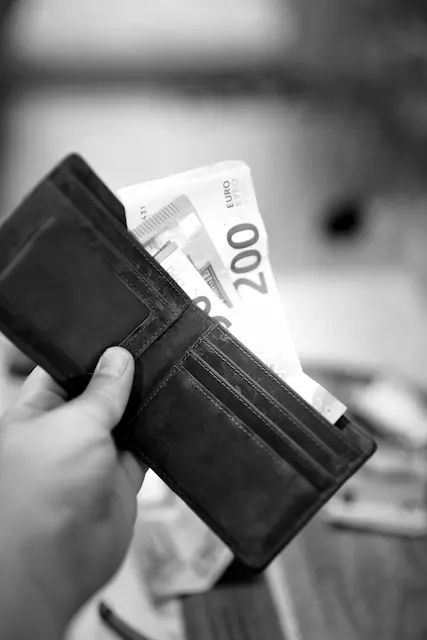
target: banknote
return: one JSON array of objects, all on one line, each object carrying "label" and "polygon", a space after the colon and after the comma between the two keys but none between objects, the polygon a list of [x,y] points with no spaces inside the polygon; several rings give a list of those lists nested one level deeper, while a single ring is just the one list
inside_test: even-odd
[{"label": "banknote", "polygon": [[241,303],[231,308],[227,307],[196,269],[190,259],[179,248],[174,242],[168,242],[163,249],[154,256],[161,265],[200,308],[228,329],[257,356],[269,366],[278,360],[276,354],[269,353],[266,349],[264,341],[260,338],[260,334],[250,330]]},{"label": "banknote", "polygon": [[195,208],[189,198],[185,195],[181,195],[140,222],[132,231],[134,235],[143,245],[150,254],[154,256],[167,242],[172,240],[189,258],[199,272],[220,299],[226,306],[231,307],[238,302],[239,297],[227,270]]},{"label": "banknote", "polygon": [[133,229],[144,219],[151,218],[162,205],[174,201],[179,208],[182,202],[179,197],[184,193],[192,204],[212,241],[233,285],[239,296],[251,309],[250,317],[255,331],[263,331],[266,340],[274,341],[274,347],[286,355],[286,366],[281,372],[284,376],[296,374],[301,368],[298,357],[275,284],[268,256],[267,235],[257,204],[249,169],[243,162],[226,162],[168,178],[123,189],[118,194],[126,209],[128,228]]},{"label": "banknote", "polygon": [[211,287],[196,268],[192,262],[174,241],[168,241],[160,251],[155,254],[155,258],[168,273],[187,294],[202,310],[215,319],[228,329],[235,332],[236,316],[230,307],[226,305],[221,296],[216,295],[216,288]]},{"label": "banknote", "polygon": [[[296,391],[332,423],[336,422],[346,410],[345,406],[303,372],[275,282],[269,259],[267,234],[257,203],[249,168],[244,162],[226,162],[158,180],[121,189],[118,194],[125,207],[128,227],[152,254],[167,240],[175,241],[175,233],[178,240],[177,244],[197,268],[211,288],[226,303],[217,283],[222,283],[222,290],[228,293],[229,306],[244,308],[247,339],[239,338]],[[192,229],[195,236],[210,237],[209,250],[204,253],[213,272],[218,264],[216,277],[206,277],[207,271],[201,267],[196,254],[192,255]],[[258,352],[254,347],[250,336],[257,336]],[[259,350],[260,335],[262,339],[262,357]],[[238,299],[231,293],[232,288],[238,293]],[[213,259],[213,249],[217,255]],[[192,218],[193,222],[185,223]]]},{"label": "banknote", "polygon": [[118,194],[125,208],[128,228],[133,231],[141,224],[153,218],[159,210],[172,203],[179,210],[184,200],[180,197],[184,194],[206,230],[235,290],[247,309],[247,320],[253,332],[263,334],[265,343],[269,342],[271,351],[281,354],[281,363],[272,368],[283,377],[294,376],[302,371],[298,356],[275,283],[268,255],[267,234],[258,207],[249,169],[244,162],[226,162],[166,178],[121,189]]}]

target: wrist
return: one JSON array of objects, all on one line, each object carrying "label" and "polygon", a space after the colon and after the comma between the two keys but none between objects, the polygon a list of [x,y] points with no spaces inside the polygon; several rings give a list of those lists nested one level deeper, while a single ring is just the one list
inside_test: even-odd
[{"label": "wrist", "polygon": [[48,575],[49,570],[44,574],[40,567],[34,567],[31,550],[26,548],[20,540],[3,530],[0,530],[0,638],[7,640],[16,640],[26,637],[41,637],[45,640],[59,640],[63,635],[68,624],[70,617],[54,596],[54,589],[50,589],[46,583],[51,581]]}]

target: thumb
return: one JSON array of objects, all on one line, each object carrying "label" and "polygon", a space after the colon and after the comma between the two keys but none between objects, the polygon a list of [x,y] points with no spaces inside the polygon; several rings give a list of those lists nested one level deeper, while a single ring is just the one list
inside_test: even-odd
[{"label": "thumb", "polygon": [[90,382],[83,394],[68,404],[67,409],[77,413],[81,421],[89,420],[98,424],[106,430],[111,431],[121,419],[129,399],[134,373],[134,360],[130,353],[121,347],[112,347],[107,350],[100,359]]}]

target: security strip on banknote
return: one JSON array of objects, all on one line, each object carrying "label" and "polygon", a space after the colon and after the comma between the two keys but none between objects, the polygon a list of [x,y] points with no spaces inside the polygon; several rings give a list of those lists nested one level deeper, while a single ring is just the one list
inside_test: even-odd
[{"label": "security strip on banknote", "polygon": [[[226,162],[122,189],[118,195],[125,207],[128,227],[145,248],[162,264],[192,299],[210,315],[220,318],[225,326],[330,422],[334,423],[344,414],[346,407],[331,394],[303,372],[277,289],[269,260],[267,234],[257,203],[249,168],[244,162]],[[201,279],[215,296],[199,293]],[[216,299],[221,303],[221,310],[216,309]],[[191,264],[184,266],[183,257]]]}]

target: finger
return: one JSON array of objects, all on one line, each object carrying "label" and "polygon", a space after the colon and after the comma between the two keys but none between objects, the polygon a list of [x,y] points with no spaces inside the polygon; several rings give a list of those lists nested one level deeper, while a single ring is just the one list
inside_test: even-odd
[{"label": "finger", "polygon": [[36,367],[23,384],[19,395],[17,399],[9,409],[8,416],[11,412],[16,419],[34,416],[54,409],[64,404],[67,397],[66,393],[41,367]]},{"label": "finger", "polygon": [[67,409],[78,412],[79,420],[90,420],[106,430],[111,431],[121,419],[128,401],[132,385],[134,373],[134,361],[130,353],[121,347],[112,347],[105,352],[100,360],[92,378],[87,388],[81,396],[70,402]]},{"label": "finger", "polygon": [[22,352],[2,335],[0,335],[0,349],[5,363],[5,367],[9,375],[15,376],[21,378],[26,378],[34,369],[36,365]]},{"label": "finger", "polygon": [[139,493],[148,468],[144,463],[138,461],[132,453],[128,452],[123,452],[120,457],[120,463],[128,478],[135,495]]}]

